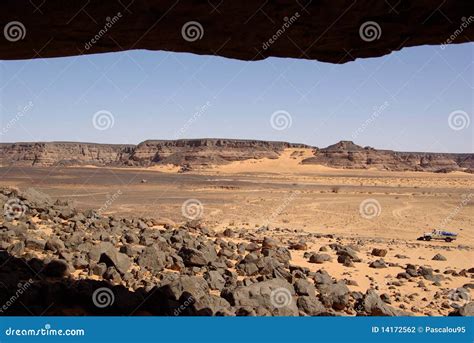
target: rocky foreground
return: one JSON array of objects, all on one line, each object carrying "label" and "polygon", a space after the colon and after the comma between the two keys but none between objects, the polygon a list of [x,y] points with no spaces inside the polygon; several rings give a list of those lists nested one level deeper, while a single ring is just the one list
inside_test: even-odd
[{"label": "rocky foreground", "polygon": [[322,149],[302,144],[269,141],[224,139],[183,139],[179,140],[148,140],[136,145],[104,144],[69,142],[0,143],[0,165],[55,166],[68,166],[87,165],[128,167],[132,166],[147,167],[158,165],[173,165],[181,167],[181,171],[217,166],[237,161],[268,158],[277,159],[285,149],[308,149],[313,156],[303,160],[302,164],[322,165],[336,168],[389,170],[394,171],[415,171],[448,172],[461,170],[472,172],[474,168],[474,154],[455,154],[412,152],[399,152],[388,150],[379,150],[369,147],[363,147],[346,140]]},{"label": "rocky foreground", "polygon": [[[1,189],[0,204],[5,211],[0,226],[0,312],[6,315],[161,315],[170,316],[193,315],[244,316],[325,316],[349,315],[394,316],[413,314],[414,310],[407,312],[388,304],[401,301],[410,304],[410,298],[400,294],[394,299],[386,294],[378,294],[376,285],[365,292],[350,291],[348,286],[355,282],[349,278],[337,280],[324,270],[324,265],[334,254],[341,265],[354,268],[366,262],[360,256],[360,244],[343,245],[341,239],[332,235],[311,234],[301,231],[263,227],[251,230],[229,228],[221,232],[215,232],[198,223],[192,222],[179,226],[172,223],[163,224],[154,219],[102,216],[92,210],[81,212],[67,202],[56,201],[34,190]],[[432,310],[441,307],[448,309],[450,315],[474,316],[474,303],[470,302],[469,291],[474,285],[469,283],[453,291],[440,287],[444,278],[474,278],[474,268],[459,271],[447,270],[443,272],[423,266],[405,264],[390,286],[395,290],[406,282],[419,283],[421,293],[428,283],[440,288],[428,308]],[[371,252],[370,268],[384,268],[388,263],[383,260],[388,250],[375,248]],[[303,252],[308,262],[322,266],[315,272],[292,263],[292,252]],[[315,251],[308,249],[310,243],[324,240],[332,242]]]}]

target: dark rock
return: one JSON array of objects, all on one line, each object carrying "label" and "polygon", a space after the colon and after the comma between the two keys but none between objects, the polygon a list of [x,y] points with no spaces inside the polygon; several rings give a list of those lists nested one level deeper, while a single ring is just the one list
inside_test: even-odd
[{"label": "dark rock", "polygon": [[407,313],[399,310],[389,306],[384,302],[374,290],[370,289],[366,292],[364,299],[356,306],[356,310],[363,311],[367,314],[373,316],[401,316],[410,315]]},{"label": "dark rock", "polygon": [[327,254],[312,254],[309,259],[309,262],[312,263],[316,263],[320,264],[325,262],[327,261],[331,261],[331,256]]},{"label": "dark rock", "polygon": [[107,268],[106,264],[104,263],[98,263],[93,266],[91,270],[93,274],[93,275],[102,276],[106,272]]},{"label": "dark rock", "polygon": [[61,260],[53,260],[47,264],[43,270],[43,274],[48,277],[58,277],[56,278],[64,277],[69,275],[70,269],[68,265],[65,261]]},{"label": "dark rock", "polygon": [[221,295],[233,306],[238,307],[244,307],[251,308],[257,311],[260,308],[267,310],[269,314],[277,316],[298,316],[298,309],[294,300],[293,297],[295,293],[293,287],[286,281],[282,279],[273,279],[271,280],[255,283],[249,286],[238,287],[232,290],[224,289]]},{"label": "dark rock", "polygon": [[25,240],[25,244],[27,248],[37,250],[44,250],[46,243],[44,240],[35,238],[28,238]]},{"label": "dark rock", "polygon": [[290,245],[289,248],[291,250],[295,250],[304,251],[308,249],[308,247],[306,243],[304,242],[298,242]]},{"label": "dark rock", "polygon": [[276,240],[270,237],[265,237],[263,240],[262,244],[262,248],[265,249],[273,249],[278,247],[278,244]]},{"label": "dark rock", "polygon": [[371,254],[374,256],[381,257],[385,257],[387,253],[387,251],[388,250],[384,249],[375,248],[373,249]]},{"label": "dark rock", "polygon": [[179,255],[183,260],[185,266],[198,266],[198,267],[207,265],[210,262],[206,255],[202,252],[196,249],[190,248],[183,248],[179,251]]},{"label": "dark rock", "polygon": [[115,267],[117,271],[123,274],[128,271],[131,265],[130,258],[124,254],[119,252],[116,248],[112,246],[108,246],[101,254],[99,262],[105,263],[108,267],[113,266]]},{"label": "dark rock", "polygon": [[60,252],[65,249],[65,245],[64,244],[60,239],[56,238],[52,238],[48,240],[47,241],[45,245],[45,250],[50,250],[54,252]]},{"label": "dark rock", "polygon": [[444,258],[444,256],[440,254],[436,254],[432,259],[432,260],[441,261],[445,261],[447,260],[445,256]]},{"label": "dark rock", "polygon": [[386,265],[384,260],[382,259],[378,259],[380,260],[376,260],[370,263],[369,266],[371,268],[377,268],[375,269],[383,268],[387,268],[387,265]]},{"label": "dark rock", "polygon": [[346,285],[343,281],[340,281],[336,283],[326,284],[322,284],[317,287],[320,292],[320,299],[326,307],[331,307],[336,310],[342,310],[349,304],[350,298],[349,294],[349,290]]},{"label": "dark rock", "polygon": [[166,256],[164,253],[154,246],[147,246],[140,255],[138,259],[137,263],[140,267],[148,270],[155,274],[160,272],[164,269],[166,262]]},{"label": "dark rock", "polygon": [[166,296],[170,300],[178,301],[182,296],[185,293],[195,299],[199,299],[204,296],[209,294],[209,288],[208,284],[204,278],[197,276],[179,276],[176,280],[169,283],[160,287],[160,292]]},{"label": "dark rock", "polygon": [[204,278],[208,283],[210,289],[215,290],[222,290],[224,287],[226,282],[222,275],[217,271],[209,271],[204,274]]},{"label": "dark rock", "polygon": [[328,311],[320,301],[314,296],[300,296],[297,300],[297,305],[299,310],[303,311],[306,314],[310,316],[317,316],[328,315]]},{"label": "dark rock", "polygon": [[297,294],[301,296],[315,296],[315,294],[316,290],[314,285],[310,282],[304,279],[297,279],[294,283],[294,288]]}]

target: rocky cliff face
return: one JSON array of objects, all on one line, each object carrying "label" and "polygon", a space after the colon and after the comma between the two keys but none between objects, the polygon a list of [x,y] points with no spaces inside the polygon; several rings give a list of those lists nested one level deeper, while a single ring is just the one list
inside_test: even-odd
[{"label": "rocky cliff face", "polygon": [[277,158],[285,148],[296,147],[309,147],[304,145],[281,142],[274,142],[251,140],[213,139],[194,139],[186,140],[149,140],[136,145],[117,145],[84,143],[62,142],[38,143],[6,143],[0,144],[0,164],[4,165],[13,164],[43,166],[66,165],[84,165],[88,164],[102,166],[110,165],[129,166],[149,166],[155,164],[172,164],[182,166],[196,166],[215,165],[248,159]]},{"label": "rocky cliff face", "polygon": [[215,139],[193,139],[191,140],[178,140],[174,141],[158,140],[150,140],[139,144],[131,156],[131,161],[143,165],[149,165],[155,163],[181,165],[216,165],[223,164],[234,161],[239,161],[248,159],[277,158],[284,149],[294,147],[310,147],[299,144],[294,144],[283,142],[274,142],[251,140]]},{"label": "rocky cliff face", "polygon": [[12,164],[10,163],[29,165],[42,166],[65,165],[82,165],[86,164],[101,165],[124,164],[129,158],[134,149],[134,145],[120,145],[68,142],[50,142],[46,143],[6,143],[0,144],[0,164]]},{"label": "rocky cliff face", "polygon": [[369,147],[364,147],[357,145],[350,141],[342,141],[338,143],[322,149],[315,150],[315,156],[307,159],[303,160],[302,164],[317,164],[340,168],[364,169],[373,168],[381,170],[405,171],[423,171],[446,172],[457,170],[464,168],[474,168],[474,161],[473,154],[454,154],[411,152],[397,152],[389,150],[379,150]]},{"label": "rocky cliff face", "polygon": [[14,164],[40,166],[71,165],[124,166],[149,166],[157,164],[171,164],[188,168],[193,168],[224,164],[235,161],[240,161],[249,159],[278,158],[284,149],[291,148],[302,148],[313,149],[315,156],[303,160],[302,164],[316,164],[339,168],[367,169],[372,168],[382,170],[405,171],[423,171],[446,172],[465,169],[474,170],[474,154],[452,154],[409,152],[398,152],[387,150],[379,150],[369,147],[361,147],[349,141],[342,141],[336,144],[320,149],[301,144],[252,140],[218,139],[184,139],[180,140],[148,140],[136,145],[122,145],[64,142],[36,143],[6,143],[0,144],[0,165],[7,165]]}]

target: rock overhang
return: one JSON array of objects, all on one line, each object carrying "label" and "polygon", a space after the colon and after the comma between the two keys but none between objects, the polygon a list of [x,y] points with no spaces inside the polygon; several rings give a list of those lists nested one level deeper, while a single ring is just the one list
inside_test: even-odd
[{"label": "rock overhang", "polygon": [[214,55],[243,60],[261,60],[271,56],[305,59],[334,63],[344,63],[358,58],[377,57],[408,47],[431,44],[440,45],[470,42],[474,40],[474,2],[447,0],[442,2],[426,0],[410,1],[360,1],[348,0],[294,1],[284,0],[276,2],[264,1],[217,2],[209,1],[152,1],[148,0],[120,1],[69,1],[66,6],[63,1],[51,0],[36,3],[29,0],[7,0],[0,5],[0,17],[4,35],[0,49],[0,59],[6,60],[57,57],[141,49],[191,53],[203,55]]}]

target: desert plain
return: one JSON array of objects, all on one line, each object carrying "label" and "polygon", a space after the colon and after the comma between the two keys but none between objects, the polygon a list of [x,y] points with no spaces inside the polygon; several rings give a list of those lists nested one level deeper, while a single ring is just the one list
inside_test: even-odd
[{"label": "desert plain", "polygon": [[[259,243],[270,239],[275,244],[288,248],[291,254],[290,264],[305,268],[314,273],[323,270],[337,280],[344,280],[350,291],[364,293],[373,288],[392,307],[413,315],[447,315],[469,302],[473,294],[474,240],[474,175],[466,172],[435,173],[420,171],[393,171],[370,169],[340,169],[319,165],[308,165],[300,163],[312,154],[311,149],[291,148],[283,151],[278,158],[249,159],[220,165],[210,165],[182,173],[178,167],[170,164],[147,167],[61,166],[41,167],[8,165],[0,168],[0,187],[33,188],[56,199],[68,201],[81,210],[94,210],[105,216],[153,218],[155,225],[177,227],[191,223],[210,230],[236,243],[252,240]],[[438,229],[455,232],[459,235],[454,242],[417,240],[423,233]],[[406,275],[408,265],[431,268],[440,278],[415,278]],[[358,255],[356,260],[343,261],[335,245],[348,246]],[[87,273],[76,272],[72,275],[78,279],[90,277]],[[461,287],[468,292],[459,297],[455,291]],[[347,308],[343,314],[350,315],[356,314],[355,310]],[[242,281],[247,275],[239,273],[238,279]]]}]

